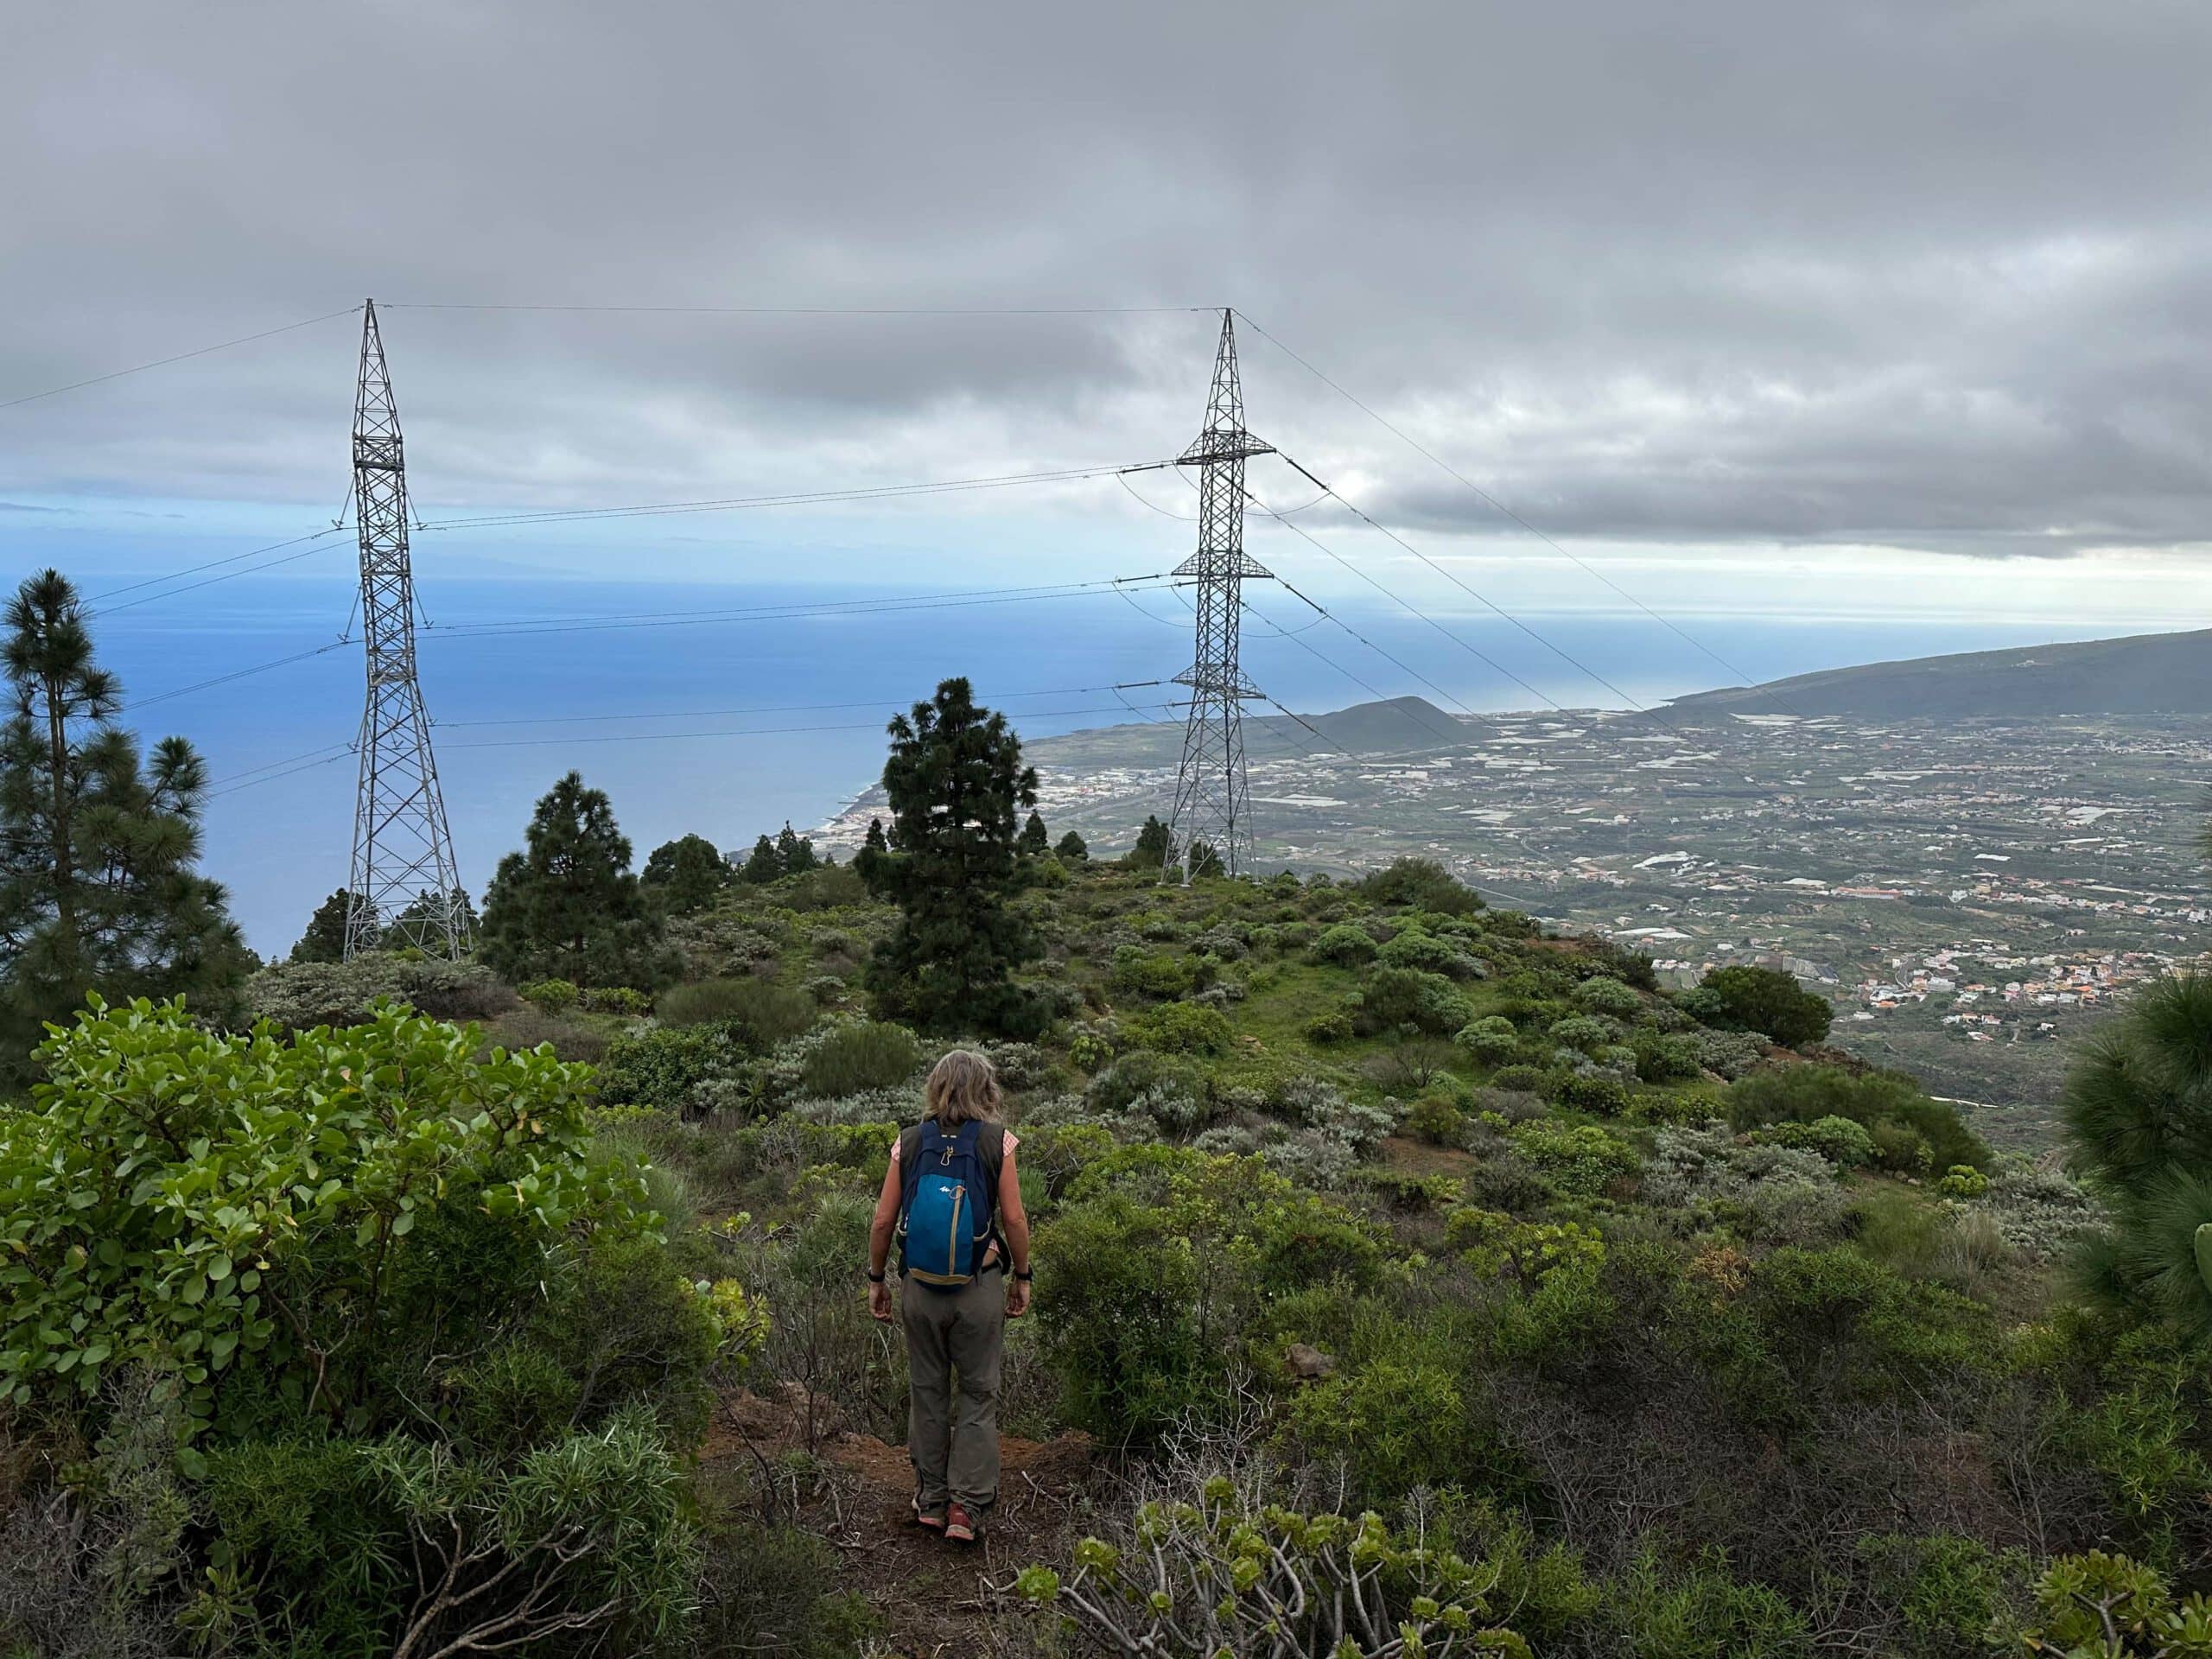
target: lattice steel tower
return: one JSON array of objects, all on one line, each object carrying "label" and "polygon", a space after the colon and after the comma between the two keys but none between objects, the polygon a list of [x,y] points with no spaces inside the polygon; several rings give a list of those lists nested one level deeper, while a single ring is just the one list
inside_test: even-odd
[{"label": "lattice steel tower", "polygon": [[373,302],[365,302],[353,438],[353,475],[366,662],[366,701],[359,741],[359,767],[345,943],[346,957],[374,948],[410,945],[438,957],[456,958],[468,945],[455,861],[432,751],[429,721],[416,677],[415,613],[403,440]]},{"label": "lattice steel tower", "polygon": [[1178,461],[1199,471],[1198,550],[1173,574],[1196,582],[1196,635],[1192,667],[1176,680],[1192,690],[1170,830],[1167,866],[1187,868],[1192,844],[1202,842],[1217,854],[1229,874],[1243,873],[1250,864],[1251,844],[1241,703],[1262,695],[1240,670],[1241,584],[1272,575],[1243,551],[1245,461],[1274,450],[1246,431],[1231,312],[1224,308],[1205,428]]}]

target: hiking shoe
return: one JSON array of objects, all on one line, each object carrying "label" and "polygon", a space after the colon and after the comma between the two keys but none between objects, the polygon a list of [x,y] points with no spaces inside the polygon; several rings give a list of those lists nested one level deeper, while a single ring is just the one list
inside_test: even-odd
[{"label": "hiking shoe", "polygon": [[950,1541],[963,1543],[974,1543],[979,1535],[977,1525],[965,1507],[956,1502],[950,1505],[945,1523],[945,1535]]},{"label": "hiking shoe", "polygon": [[946,1516],[942,1505],[925,1507],[918,1493],[912,1501],[912,1516],[913,1523],[925,1529],[935,1531],[943,1531],[946,1526]]}]

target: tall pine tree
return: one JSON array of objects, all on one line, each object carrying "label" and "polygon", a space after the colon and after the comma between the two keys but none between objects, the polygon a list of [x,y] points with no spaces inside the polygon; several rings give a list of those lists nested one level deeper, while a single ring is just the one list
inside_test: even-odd
[{"label": "tall pine tree", "polygon": [[774,841],[764,833],[757,839],[749,856],[739,871],[740,879],[748,884],[764,886],[772,883],[785,873],[782,861]]},{"label": "tall pine tree", "polygon": [[315,912],[302,938],[292,947],[289,958],[292,963],[336,962],[343,959],[350,895],[345,888],[334,892]]},{"label": "tall pine tree", "polygon": [[638,879],[631,871],[632,843],[620,832],[607,797],[570,772],[538,802],[526,832],[526,849],[503,858],[487,890],[480,954],[492,967],[514,982],[562,977],[582,986],[651,986],[658,967],[658,925],[643,902]]},{"label": "tall pine tree", "polygon": [[1041,856],[1047,851],[1050,844],[1047,829],[1039,814],[1033,810],[1027,817],[1018,841],[1018,850],[1023,857]]},{"label": "tall pine tree", "polygon": [[775,843],[781,874],[788,875],[804,873],[818,867],[819,861],[810,838],[798,836],[787,820]]},{"label": "tall pine tree", "polygon": [[688,914],[710,905],[731,877],[719,850],[706,838],[692,834],[663,844],[649,856],[641,876],[643,885],[669,915]]},{"label": "tall pine tree", "polygon": [[1130,853],[1125,856],[1124,862],[1130,867],[1160,868],[1165,864],[1169,842],[1168,829],[1154,816],[1148,816]]},{"label": "tall pine tree", "polygon": [[890,848],[882,821],[880,817],[872,817],[864,844],[854,857],[853,867],[871,895],[880,897],[886,893],[886,872],[889,861]]},{"label": "tall pine tree", "polygon": [[894,822],[882,868],[884,885],[900,909],[899,919],[871,962],[868,982],[884,1011],[931,1029],[1033,1035],[1044,1023],[1040,1006],[1012,982],[1011,970],[1039,953],[1033,932],[1006,902],[1017,884],[1017,814],[1036,800],[1035,772],[1021,764],[1020,741],[1001,715],[976,706],[964,677],[942,682],[934,698],[890,722],[891,749],[882,777]]},{"label": "tall pine tree", "polygon": [[111,1000],[185,994],[199,1014],[226,1015],[253,961],[228,914],[224,889],[196,873],[207,771],[199,756],[182,737],[164,738],[143,758],[135,735],[113,723],[122,701],[118,680],[97,666],[82,606],[71,583],[51,569],[24,582],[7,608],[4,662],[14,707],[0,746],[0,1070],[19,1072],[45,1021],[64,1019],[95,989]]}]

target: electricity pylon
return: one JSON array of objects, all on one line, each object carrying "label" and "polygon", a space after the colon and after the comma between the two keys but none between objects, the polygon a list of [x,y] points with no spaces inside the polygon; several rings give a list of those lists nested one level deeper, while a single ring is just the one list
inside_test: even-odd
[{"label": "electricity pylon", "polygon": [[1173,575],[1195,580],[1195,647],[1192,668],[1175,678],[1192,690],[1165,866],[1189,870],[1193,846],[1209,847],[1232,876],[1249,868],[1251,849],[1241,703],[1262,695],[1243,673],[1239,662],[1243,582],[1272,575],[1243,551],[1245,461],[1274,450],[1246,431],[1231,312],[1224,308],[1205,429],[1178,459],[1199,473],[1198,546]]},{"label": "electricity pylon", "polygon": [[402,435],[373,302],[365,302],[353,437],[353,459],[366,664],[366,700],[359,742],[359,766],[344,950],[346,959],[372,949],[413,946],[433,957],[457,958],[468,944],[457,871],[416,671],[408,501]]}]

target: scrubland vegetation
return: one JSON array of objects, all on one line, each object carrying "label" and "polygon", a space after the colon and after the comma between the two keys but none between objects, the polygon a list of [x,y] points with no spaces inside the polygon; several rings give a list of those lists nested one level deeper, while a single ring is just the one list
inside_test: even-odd
[{"label": "scrubland vegetation", "polygon": [[[1045,1492],[1061,1522],[965,1593],[962,1649],[1004,1654],[1810,1656],[2212,1653],[2199,1586],[2212,1541],[2204,1348],[2212,1296],[2198,1264],[2212,991],[2182,980],[2143,1000],[2082,1063],[2070,1112],[2075,1168],[1994,1157],[1944,1103],[1826,1050],[1794,984],[1756,971],[1670,996],[1637,956],[1486,908],[1435,866],[1405,861],[1360,880],[1160,880],[1156,855],[1115,861],[1025,824],[1018,751],[960,691],[894,740],[957,741],[976,762],[980,847],[950,856],[921,811],[844,867],[767,838],[734,864],[696,836],[655,852],[638,881],[605,798],[563,779],[486,905],[486,932],[512,971],[378,956],[266,968],[214,1024],[174,1003],[94,1004],[37,1052],[35,1084],[0,1122],[0,1649],[29,1656],[907,1652],[915,1595],[842,1555],[816,1498],[839,1491],[838,1431],[895,1442],[904,1428],[903,1355],[867,1317],[861,1280],[870,1204],[925,1065],[955,1039],[989,1052],[1011,1095],[1039,1277],[1035,1316],[1013,1327],[1002,1399],[1012,1433],[1090,1438],[1089,1475]],[[751,1431],[765,1400],[797,1420],[780,1438]]]}]

